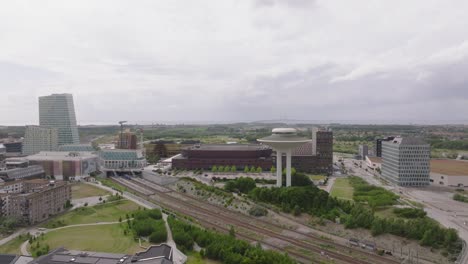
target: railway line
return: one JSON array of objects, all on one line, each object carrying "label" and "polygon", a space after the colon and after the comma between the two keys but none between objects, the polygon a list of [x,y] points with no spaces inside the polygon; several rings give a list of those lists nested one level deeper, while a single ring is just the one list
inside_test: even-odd
[{"label": "railway line", "polygon": [[[384,263],[400,263],[399,261],[379,256],[371,253],[349,248],[340,244],[334,242],[314,235],[301,233],[294,230],[286,229],[282,226],[230,211],[222,207],[206,203],[191,196],[180,193],[173,194],[182,196],[183,199],[175,197],[171,192],[153,188],[155,184],[149,181],[139,178],[135,178],[131,181],[120,178],[113,178],[113,180],[127,187],[144,195],[151,197],[155,196],[159,198],[158,202],[168,208],[192,217],[197,220],[204,226],[213,227],[220,229],[226,232],[229,224],[237,227],[241,227],[254,233],[287,242],[291,245],[298,247],[307,252],[315,252],[319,255],[325,255],[343,263],[349,263],[354,264],[361,263],[365,264]],[[287,251],[290,255],[303,262],[316,261],[316,257],[308,256],[306,253],[300,254],[290,249],[280,248],[264,241],[259,241],[258,236],[251,237],[243,234],[238,236],[248,241],[258,241],[268,246],[281,251]],[[302,240],[281,234],[285,230],[300,237],[304,237],[315,242]],[[361,259],[347,255],[346,252],[353,252],[361,257]],[[323,245],[326,245],[335,248],[338,252],[325,249]],[[282,232],[274,232],[275,228]],[[317,245],[313,243],[323,243]],[[157,185],[162,188],[167,189],[161,186]]]}]

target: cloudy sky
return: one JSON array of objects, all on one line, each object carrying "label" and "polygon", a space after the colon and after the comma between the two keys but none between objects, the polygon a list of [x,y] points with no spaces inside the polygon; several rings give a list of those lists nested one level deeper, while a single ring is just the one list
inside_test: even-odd
[{"label": "cloudy sky", "polygon": [[437,121],[456,122],[468,119],[468,1],[396,0],[351,1],[347,0],[274,0],[120,1],[116,0],[36,1],[1,1],[0,19],[0,124],[38,124],[38,96],[54,93],[73,93],[78,124],[111,123],[120,120],[142,123],[169,121],[252,121],[284,118],[306,120],[343,120],[397,122]]}]

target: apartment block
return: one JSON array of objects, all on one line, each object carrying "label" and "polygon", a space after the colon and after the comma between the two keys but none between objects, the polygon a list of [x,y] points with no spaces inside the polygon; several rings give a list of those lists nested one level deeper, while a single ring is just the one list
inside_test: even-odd
[{"label": "apartment block", "polygon": [[29,224],[35,224],[43,221],[63,211],[68,200],[71,200],[71,186],[64,182],[47,181],[41,179],[39,180],[31,180],[22,182],[18,188],[21,189],[21,193],[4,193],[0,195],[2,208],[1,207],[2,216],[8,217],[12,217]]}]

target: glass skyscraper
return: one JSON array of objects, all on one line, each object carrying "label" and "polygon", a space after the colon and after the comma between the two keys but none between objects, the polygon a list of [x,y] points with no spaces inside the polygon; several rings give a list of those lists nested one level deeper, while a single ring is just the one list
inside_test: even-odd
[{"label": "glass skyscraper", "polygon": [[39,97],[39,123],[41,127],[52,128],[57,129],[58,135],[58,145],[71,144],[79,144],[79,138],[74,107],[73,98],[72,94],[51,94],[53,95]]}]

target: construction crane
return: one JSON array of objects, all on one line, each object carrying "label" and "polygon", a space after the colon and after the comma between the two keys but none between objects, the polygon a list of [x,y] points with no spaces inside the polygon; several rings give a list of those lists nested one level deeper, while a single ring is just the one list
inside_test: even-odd
[{"label": "construction crane", "polygon": [[120,142],[119,146],[120,144],[119,148],[123,148],[123,127],[124,123],[127,123],[127,121],[120,121],[117,123],[119,123],[121,128],[120,129]]}]

